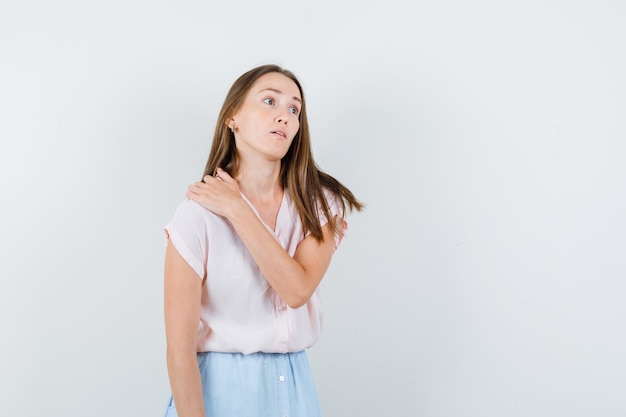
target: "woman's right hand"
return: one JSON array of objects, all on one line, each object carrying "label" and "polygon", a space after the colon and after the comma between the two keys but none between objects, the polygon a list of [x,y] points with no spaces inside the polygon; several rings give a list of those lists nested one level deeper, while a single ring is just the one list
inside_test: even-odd
[{"label": "woman's right hand", "polygon": [[189,186],[186,197],[195,201],[207,209],[216,214],[226,217],[245,202],[241,196],[240,188],[237,181],[221,168],[217,168],[215,176],[205,176],[202,182],[197,182]]}]

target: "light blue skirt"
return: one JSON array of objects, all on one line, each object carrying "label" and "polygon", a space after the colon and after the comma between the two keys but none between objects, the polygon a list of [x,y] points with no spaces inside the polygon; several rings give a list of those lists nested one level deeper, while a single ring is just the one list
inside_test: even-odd
[{"label": "light blue skirt", "polygon": [[[305,351],[284,354],[274,353],[256,353],[250,354],[232,353],[202,352],[197,354],[203,389],[205,411],[207,417],[321,417],[320,405],[307,356]],[[170,398],[164,417],[176,417],[177,413],[173,399]]]}]

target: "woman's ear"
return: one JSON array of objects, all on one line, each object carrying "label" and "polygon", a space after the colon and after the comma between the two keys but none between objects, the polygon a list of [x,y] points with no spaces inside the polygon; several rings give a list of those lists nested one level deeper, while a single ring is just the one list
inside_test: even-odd
[{"label": "woman's ear", "polygon": [[234,133],[236,129],[235,122],[234,123],[234,118],[230,118],[225,121],[226,126]]}]

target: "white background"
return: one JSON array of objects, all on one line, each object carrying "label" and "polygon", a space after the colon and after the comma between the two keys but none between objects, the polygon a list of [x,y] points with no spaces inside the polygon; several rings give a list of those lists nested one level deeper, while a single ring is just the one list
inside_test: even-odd
[{"label": "white background", "polygon": [[322,285],[326,317],[322,339],[309,351],[325,416],[509,417],[514,416],[626,416],[626,302],[626,165],[626,5],[620,1],[441,1],[437,2],[241,1],[3,1],[0,7],[0,394],[3,416],[160,416],[170,391],[165,366],[162,298],[163,226],[169,221],[188,184],[199,179],[207,157],[216,117],[228,87],[240,74],[258,64],[277,63],[297,73],[307,96],[316,159],[321,168],[340,179],[367,204],[366,212],[350,216],[350,229]]}]

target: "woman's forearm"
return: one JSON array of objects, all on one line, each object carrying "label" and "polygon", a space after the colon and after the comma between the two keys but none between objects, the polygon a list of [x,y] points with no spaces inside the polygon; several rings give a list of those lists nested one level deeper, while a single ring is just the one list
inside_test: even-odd
[{"label": "woman's forearm", "polygon": [[307,302],[317,287],[330,262],[332,254],[331,238],[325,239],[324,243],[313,242],[311,237],[306,243],[314,253],[310,253],[309,258],[313,258],[315,262],[299,262],[286,251],[265,227],[248,205],[244,203],[238,209],[233,211],[229,217],[231,223],[244,243],[271,286],[284,301],[292,308],[296,308]]},{"label": "woman's forearm", "polygon": [[168,351],[167,358],[167,363],[170,382],[172,393],[177,411],[178,417],[205,417],[201,378],[195,353],[186,353],[184,354]]}]

